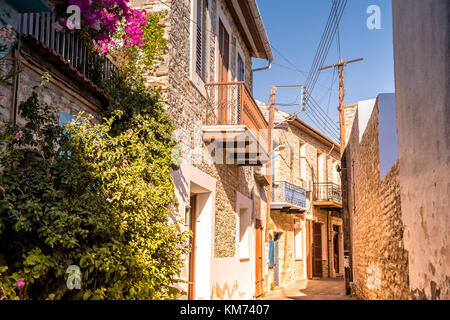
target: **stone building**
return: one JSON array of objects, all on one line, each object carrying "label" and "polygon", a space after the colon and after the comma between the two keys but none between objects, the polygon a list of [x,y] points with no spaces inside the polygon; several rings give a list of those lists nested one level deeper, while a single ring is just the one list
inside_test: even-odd
[{"label": "stone building", "polygon": [[[272,156],[273,166],[273,181],[269,231],[269,265],[267,276],[267,289],[275,287],[285,287],[296,281],[317,278],[325,278],[344,277],[344,264],[343,227],[341,216],[342,203],[341,192],[341,181],[339,172],[340,164],[340,146],[329,138],[322,134],[299,119],[275,108],[274,152]],[[268,106],[263,103],[257,102],[263,112],[268,117]]]},{"label": "stone building", "polygon": [[58,107],[60,111],[61,123],[69,121],[81,111],[101,119],[102,111],[109,99],[103,91],[93,82],[94,78],[89,74],[89,67],[88,58],[95,59],[95,55],[82,54],[86,49],[80,43],[79,39],[72,35],[56,31],[51,23],[55,18],[52,12],[53,1],[4,1],[0,3],[0,26],[8,24],[15,30],[17,39],[16,44],[3,53],[11,59],[2,64],[0,72],[4,74],[13,69],[22,71],[5,84],[0,84],[0,122],[20,123],[21,119],[18,114],[18,108],[20,103],[28,99],[32,92],[34,87],[40,84],[44,74],[50,75],[49,81],[39,92],[40,102]]},{"label": "stone building", "polygon": [[178,202],[177,218],[185,222],[186,229],[190,229],[194,235],[191,241],[193,248],[180,277],[192,284],[183,286],[189,299],[248,299],[263,294],[263,253],[267,181],[260,169],[268,160],[267,122],[252,97],[253,74],[252,67],[252,57],[273,61],[271,48],[255,0],[238,1],[224,0],[134,0],[129,3],[136,8],[144,8],[153,12],[165,12],[165,17],[160,21],[164,26],[169,45],[167,53],[160,65],[147,76],[148,85],[158,86],[163,90],[165,109],[177,128],[176,133],[181,159],[181,169],[173,174]]},{"label": "stone building", "polygon": [[409,295],[408,284],[408,256],[403,244],[403,224],[401,218],[401,210],[399,172],[394,94],[382,94],[375,99],[364,101],[345,107],[346,135],[345,163],[343,183],[347,190],[347,199],[343,202],[348,211],[351,230],[350,235],[352,251],[353,283],[353,292],[362,299],[407,299]]},{"label": "stone building", "polygon": [[364,101],[345,107],[346,145],[343,161],[343,186],[347,192],[343,199],[344,219],[350,222],[346,232],[346,239],[351,243],[352,285],[355,294],[364,299],[448,299],[450,295],[450,257],[448,231],[450,224],[448,210],[449,205],[450,157],[449,56],[450,4],[444,0],[393,0],[394,53],[396,93],[379,95],[376,99]]}]

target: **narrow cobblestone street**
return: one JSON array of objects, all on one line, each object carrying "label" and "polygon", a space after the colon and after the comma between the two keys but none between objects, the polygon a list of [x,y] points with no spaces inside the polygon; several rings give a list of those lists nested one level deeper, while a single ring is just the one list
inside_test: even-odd
[{"label": "narrow cobblestone street", "polygon": [[270,293],[265,297],[260,300],[349,300],[353,299],[345,294],[345,284],[344,280],[338,279],[322,279],[320,280],[307,280],[299,281],[285,288],[278,289]]}]

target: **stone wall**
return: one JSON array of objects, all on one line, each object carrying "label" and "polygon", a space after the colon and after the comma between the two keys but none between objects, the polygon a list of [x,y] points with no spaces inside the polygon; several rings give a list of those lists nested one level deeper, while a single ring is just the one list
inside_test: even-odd
[{"label": "stone wall", "polygon": [[[17,93],[17,110],[21,102],[29,98],[32,93],[35,86],[39,86],[42,80],[42,76],[45,72],[49,73],[51,77],[44,87],[37,90],[39,99],[41,103],[55,106],[61,111],[69,114],[75,117],[81,111],[94,116],[98,119],[102,118],[102,109],[104,106],[101,97],[92,94],[84,90],[69,77],[63,70],[53,66],[48,60],[40,56],[24,43],[22,43],[21,64],[21,72],[18,74],[19,82]],[[5,95],[0,101],[0,122],[4,123],[13,121],[13,88],[11,79],[8,84],[0,84],[0,92]],[[9,63],[1,72],[8,70],[13,66]],[[23,119],[17,118],[18,123],[23,123]],[[12,58],[12,49],[9,56]]]},{"label": "stone wall", "polygon": [[[306,252],[306,220],[313,220],[325,226],[325,240],[321,243],[326,244],[322,258],[322,277],[329,277],[343,275],[343,272],[334,273],[330,271],[333,265],[329,258],[333,256],[332,239],[332,226],[337,225],[341,227],[340,236],[342,240],[342,219],[338,217],[332,217],[328,211],[313,205],[313,193],[308,190],[306,198],[306,213],[296,216],[276,210],[271,210],[270,240],[274,239],[275,234],[278,234],[280,271],[279,278],[279,285],[283,287],[299,280],[307,279],[306,266],[307,261]],[[339,147],[325,139],[311,133],[304,124],[294,119],[286,128],[274,130],[274,145],[285,145],[284,150],[275,153],[273,178],[275,182],[272,201],[276,203],[282,194],[282,182],[286,181],[302,188],[304,180],[318,183],[318,153],[328,156],[327,165],[323,167],[323,182],[333,182],[333,170],[337,170],[332,164],[339,165],[340,161]],[[300,222],[302,223],[303,249],[303,258],[299,260],[295,259],[294,232],[294,226]],[[275,109],[274,123],[282,123],[291,116],[281,110]],[[269,108],[264,102],[256,101],[267,120],[269,116]],[[267,280],[268,289],[274,281],[274,270],[271,268]],[[304,142],[305,158],[300,165],[300,142]],[[340,185],[340,178],[336,171],[335,178],[336,184]],[[305,167],[303,179],[301,175],[301,166]]]},{"label": "stone wall", "polygon": [[[160,84],[164,91],[165,112],[170,116],[176,127],[191,135],[193,144],[199,141],[198,133],[194,132],[194,128],[199,128],[206,119],[206,111],[210,106],[205,98],[190,79],[191,1],[165,1],[168,5],[162,5],[160,1],[144,0],[134,0],[130,3],[135,7],[167,12],[164,22],[166,36],[169,41],[168,53],[159,67],[154,70],[152,81]],[[217,179],[215,257],[234,257],[236,252],[236,214],[235,207],[237,191],[250,198],[255,184],[253,176],[253,168],[240,167],[233,165],[210,165],[204,163],[196,164],[201,170]],[[252,62],[250,55],[236,26],[224,2],[220,1],[209,1],[210,11],[208,28],[209,58],[209,72],[207,72],[207,82],[215,82],[216,60],[216,43],[218,11],[216,6],[220,7],[232,29],[230,36],[232,52],[230,64],[231,76],[235,76],[236,59],[236,47],[235,42],[239,44],[245,55],[246,79],[247,87],[252,88],[251,70]],[[206,150],[206,145],[202,142],[202,150]],[[191,149],[192,145],[186,148]],[[208,158],[204,151],[204,156]],[[154,78],[159,75],[158,79]]]},{"label": "stone wall", "polygon": [[[225,164],[215,164],[210,162],[212,156],[208,153],[207,145],[202,141],[201,126],[207,123],[207,115],[212,106],[202,91],[202,83],[199,88],[191,80],[190,72],[191,56],[191,0],[181,1],[165,0],[166,6],[157,0],[133,0],[129,2],[136,8],[143,8],[153,11],[166,11],[166,16],[161,23],[165,29],[165,35],[168,40],[168,51],[161,64],[148,75],[148,84],[162,88],[165,108],[165,112],[169,115],[177,129],[177,138],[182,149],[187,153],[192,150],[200,151],[200,155],[186,160],[205,173],[216,179],[215,219],[214,228],[214,256],[217,260],[213,266],[219,269],[223,267],[220,263],[227,264],[233,259],[239,262],[237,255],[237,241],[236,237],[238,224],[236,202],[237,204],[237,191],[251,200],[253,192],[261,198],[261,214],[264,222],[266,211],[266,196],[264,187],[255,181],[256,168]],[[218,82],[216,78],[216,58],[218,54],[217,29],[220,8],[231,28],[230,41],[230,81],[236,81],[237,53],[237,45],[242,49],[245,66],[245,83],[252,92],[252,59],[224,0],[208,1],[209,8],[207,33],[208,41],[208,63],[205,82]],[[229,299],[234,297],[245,298],[253,297],[251,292],[244,292],[247,296],[242,296],[241,283],[236,284],[235,277],[229,273],[230,281],[226,282],[213,280],[211,298]],[[253,276],[248,274],[248,279]]]},{"label": "stone wall", "polygon": [[408,299],[408,256],[403,246],[403,227],[401,219],[401,205],[399,193],[400,186],[398,176],[399,166],[398,162],[382,180],[380,180],[380,169],[378,133],[379,128],[378,117],[379,111],[377,102],[360,143],[359,141],[358,113],[349,113],[354,120],[345,153],[347,165],[348,204],[351,227],[353,279],[354,293],[361,299]]}]

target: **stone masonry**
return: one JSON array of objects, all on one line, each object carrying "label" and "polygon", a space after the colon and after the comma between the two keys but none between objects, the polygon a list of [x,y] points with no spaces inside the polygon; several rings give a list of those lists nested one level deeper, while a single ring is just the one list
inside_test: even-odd
[{"label": "stone masonry", "polygon": [[346,116],[354,119],[345,153],[347,165],[348,199],[348,205],[350,213],[352,249],[353,279],[354,294],[363,299],[409,299],[408,278],[408,256],[403,245],[403,226],[401,218],[400,186],[398,174],[400,165],[398,161],[385,177],[380,181],[380,167],[378,133],[379,128],[378,119],[378,101],[375,106],[361,141],[359,141],[358,114],[354,105],[347,109]]},{"label": "stone masonry", "polygon": [[[302,188],[305,181],[318,182],[318,154],[324,155],[327,159],[322,169],[323,182],[334,182],[340,186],[340,178],[338,172],[332,173],[340,164],[339,145],[320,134],[314,133],[300,120],[289,121],[286,129],[276,129],[274,133],[274,145],[284,145],[285,149],[276,153],[274,161],[274,186],[272,202],[276,201],[282,193],[280,189],[281,183],[285,181]],[[279,246],[280,279],[279,286],[284,288],[296,281],[307,279],[306,268],[307,259],[306,252],[306,221],[310,220],[321,223],[325,226],[325,240],[326,248],[322,263],[322,277],[328,277],[342,275],[329,272],[333,265],[329,258],[333,256],[332,240],[333,234],[332,225],[340,226],[340,239],[342,239],[342,218],[329,215],[328,211],[314,205],[312,188],[307,191],[306,202],[307,211],[300,215],[294,215],[271,209],[270,240],[274,239],[277,234]],[[302,230],[303,255],[302,259],[295,259],[294,235],[298,228]],[[291,116],[281,110],[275,109],[275,123],[282,123]],[[270,269],[267,284],[268,289],[274,286],[274,269]],[[263,113],[268,118],[268,106],[261,102],[257,102]],[[300,142],[304,143],[305,160],[301,161]],[[300,165],[305,166],[302,178]]]}]

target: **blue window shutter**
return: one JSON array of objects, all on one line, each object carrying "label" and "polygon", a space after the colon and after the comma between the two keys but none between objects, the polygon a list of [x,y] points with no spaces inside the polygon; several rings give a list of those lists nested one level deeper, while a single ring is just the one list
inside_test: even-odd
[{"label": "blue window shutter", "polygon": [[[59,125],[62,126],[66,124],[71,122],[71,121],[75,119],[76,118],[64,112],[60,112],[60,116]],[[67,154],[70,159],[71,153],[71,151],[66,151]],[[65,152],[64,151],[60,151],[60,156],[64,155]],[[59,144],[58,146],[58,150],[60,148]],[[66,132],[65,129],[64,132]]]},{"label": "blue window shutter", "polygon": [[274,267],[274,242],[275,241],[271,240],[269,242],[269,266],[270,268]]},{"label": "blue window shutter", "polygon": [[66,124],[71,122],[71,121],[75,119],[76,118],[64,112],[60,112],[60,119],[59,123],[61,127],[62,126]]}]

